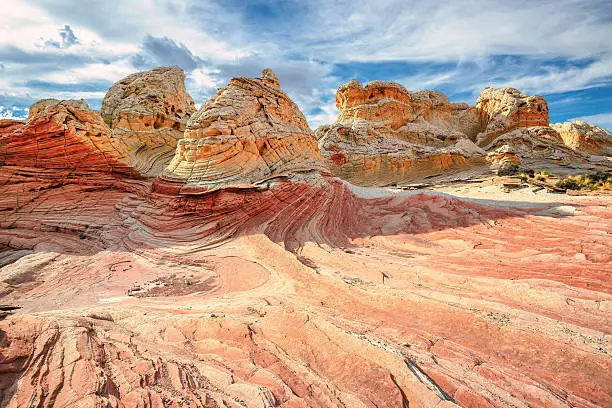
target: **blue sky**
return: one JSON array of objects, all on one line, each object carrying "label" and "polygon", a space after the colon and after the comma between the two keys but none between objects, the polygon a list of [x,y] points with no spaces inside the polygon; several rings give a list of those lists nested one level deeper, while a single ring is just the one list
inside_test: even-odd
[{"label": "blue sky", "polygon": [[544,95],[549,102],[551,122],[580,118],[612,130],[612,3],[608,0],[506,0],[438,1],[434,2],[399,0],[312,0],[308,1],[224,0],[3,0],[0,16],[0,117],[23,117],[31,103],[41,98],[84,98],[92,108],[98,108],[105,93],[112,84],[127,74],[161,65],[180,65],[187,73],[187,88],[197,104],[204,102],[233,76],[258,76],[262,68],[271,67],[278,75],[282,86],[303,110],[312,126],[332,122],[336,116],[335,91],[339,85],[353,78],[366,82],[375,79],[397,81],[411,90],[434,89],[444,92],[452,101],[473,103],[485,86],[513,86],[527,93]]}]

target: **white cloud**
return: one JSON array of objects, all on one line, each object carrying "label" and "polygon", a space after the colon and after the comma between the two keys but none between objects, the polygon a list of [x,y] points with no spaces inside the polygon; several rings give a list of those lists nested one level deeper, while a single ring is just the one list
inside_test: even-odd
[{"label": "white cloud", "polygon": [[27,109],[22,109],[15,107],[5,107],[0,105],[0,119],[23,119],[27,117],[28,111]]},{"label": "white cloud", "polygon": [[326,125],[333,124],[336,120],[339,112],[334,102],[323,105],[320,112],[312,115],[309,115],[308,120],[310,126],[313,130],[322,125]]},{"label": "white cloud", "polygon": [[612,54],[603,56],[598,60],[581,67],[564,68],[552,66],[547,67],[547,72],[540,74],[533,74],[524,71],[517,75],[512,75],[511,70],[504,79],[489,83],[481,83],[473,85],[472,89],[482,89],[486,86],[502,87],[504,86],[517,88],[530,93],[558,93],[585,89],[612,84]]},{"label": "white cloud", "polygon": [[136,71],[128,59],[122,59],[109,64],[99,63],[88,64],[63,71],[57,71],[42,76],[41,79],[64,84],[76,84],[96,80],[104,80],[114,82]]},{"label": "white cloud", "polygon": [[[445,0],[433,2],[409,2],[398,0],[382,0],[375,2],[364,0],[355,0],[350,2],[339,2],[332,5],[320,4],[311,17],[316,28],[306,35],[306,39],[312,42],[321,41],[314,47],[318,53],[330,54],[339,59],[350,60],[433,60],[444,61],[498,54],[565,56],[587,56],[611,51],[612,27],[609,23],[609,4],[604,1],[585,0],[541,1],[536,2],[524,0],[508,1],[475,0],[468,2]],[[336,16],[347,16],[342,22]]]},{"label": "white cloud", "polygon": [[[252,12],[250,1],[234,7],[228,2],[208,0],[105,0],[80,4],[75,0],[5,0],[6,6],[0,14],[0,47],[10,48],[14,59],[3,59],[0,97],[12,94],[37,98],[61,95],[25,85],[29,81],[45,81],[73,85],[115,81],[146,66],[135,62],[134,55],[148,51],[142,48],[147,35],[183,46],[194,57],[186,73],[188,88],[197,102],[202,102],[234,75],[257,75],[261,68],[269,66],[277,72],[283,87],[305,112],[318,112],[308,118],[313,124],[328,123],[335,114],[331,100],[338,84],[335,69],[340,64],[356,66],[360,63],[423,63],[423,71],[400,73],[389,79],[387,72],[368,72],[370,79],[397,80],[412,90],[443,87],[476,96],[485,86],[514,86],[526,92],[547,94],[585,89],[612,84],[612,11],[607,0],[512,1],[498,0],[473,0],[466,2],[443,0],[432,2],[397,0],[284,1],[261,0],[257,5],[284,12],[271,20]],[[78,40],[68,47],[44,45],[50,40],[61,43],[59,33],[68,24]],[[166,59],[151,59],[153,64],[169,63],[178,58],[168,54]],[[100,95],[89,88],[89,93],[63,92],[74,96]],[[502,55],[518,57],[521,61],[499,61]]]}]

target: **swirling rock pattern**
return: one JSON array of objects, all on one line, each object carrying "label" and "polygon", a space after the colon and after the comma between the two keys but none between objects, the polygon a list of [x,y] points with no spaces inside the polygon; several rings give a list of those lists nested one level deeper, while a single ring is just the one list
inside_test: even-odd
[{"label": "swirling rock pattern", "polygon": [[[222,190],[200,197],[184,198],[151,193],[132,183],[95,189],[76,185],[20,194],[21,207],[2,211],[2,244],[22,251],[19,258],[0,269],[4,303],[19,303],[24,310],[1,321],[0,397],[4,406],[126,406],[262,407],[485,406],[604,406],[610,404],[610,347],[607,332],[612,293],[607,277],[612,271],[610,199],[561,196],[531,204],[488,200],[462,199],[435,193],[391,194],[380,189],[356,188],[329,176],[308,175],[291,180],[279,179],[263,190]],[[8,195],[1,195],[0,204],[5,209]]]},{"label": "swirling rock pattern", "polygon": [[185,138],[179,142],[174,158],[161,176],[161,182],[179,183],[181,192],[198,193],[228,187],[242,188],[286,173],[324,169],[316,140],[303,115],[293,101],[280,89],[278,80],[271,70],[265,69],[261,78],[233,78],[226,87],[221,89],[190,119],[185,132]]},{"label": "swirling rock pattern", "polygon": [[[130,165],[133,154],[101,118],[81,101],[42,101],[34,105],[26,123],[0,120],[0,303],[21,306],[13,315],[0,314],[0,407],[111,407],[115,408],[244,407],[599,407],[612,405],[610,314],[612,307],[612,197],[539,194],[524,190],[505,195],[485,183],[471,189],[467,197],[432,191],[400,192],[379,188],[357,187],[323,171],[316,141],[299,110],[280,89],[275,73],[265,69],[260,79],[236,78],[191,118],[171,165],[158,180],[139,176]],[[335,130],[341,150],[326,158],[347,164],[362,160],[340,156],[348,150],[365,156],[399,148],[398,155],[409,167],[431,173],[433,158],[439,156],[441,170],[451,167],[446,160],[484,153],[465,136],[451,143],[432,135],[441,146],[421,145],[399,138],[367,134],[369,123],[396,133],[388,121],[373,114],[364,129],[339,123]],[[550,155],[550,145],[562,155],[576,154],[551,127],[536,127],[514,129],[499,136],[488,147],[500,161],[513,152],[521,161]],[[393,86],[376,88],[393,105],[416,104],[414,96]],[[355,86],[356,107],[369,104]],[[435,102],[427,115],[433,127],[437,116]]]},{"label": "swirling rock pattern", "polygon": [[177,140],[182,139],[186,123],[196,110],[192,99],[185,89],[185,75],[182,68],[176,67],[161,67],[148,71],[134,73],[119,81],[110,88],[103,101],[100,113],[105,122],[112,130],[119,142],[125,145],[124,149],[130,152],[131,166],[141,173],[151,176],[157,176],[168,165],[175,151]]}]

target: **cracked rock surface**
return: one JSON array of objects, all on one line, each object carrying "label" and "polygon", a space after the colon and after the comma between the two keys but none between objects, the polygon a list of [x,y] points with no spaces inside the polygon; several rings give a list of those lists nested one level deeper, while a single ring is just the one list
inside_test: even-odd
[{"label": "cracked rock surface", "polygon": [[180,190],[194,192],[210,191],[227,187],[246,187],[283,174],[323,169],[322,159],[314,135],[296,104],[281,90],[275,74],[267,68],[260,78],[233,78],[226,87],[219,90],[190,120],[187,126],[184,139],[179,142],[173,160],[161,176],[162,181],[181,184]]},{"label": "cracked rock surface", "polygon": [[[340,92],[341,117],[318,142],[296,105],[281,90],[272,70],[263,70],[261,78],[235,78],[191,117],[171,163],[159,178],[134,163],[134,148],[82,101],[44,100],[33,105],[27,121],[0,120],[0,407],[82,408],[403,407],[612,407],[612,348],[609,343],[612,307],[612,196],[551,194],[526,188],[507,193],[492,183],[453,184],[433,190],[402,191],[398,189],[357,186],[327,171],[352,165],[347,177],[370,184],[393,180],[400,168],[407,179],[474,166],[473,158],[480,157],[485,166],[519,162],[550,163],[568,167],[591,157],[547,125],[520,127],[496,136],[482,149],[473,143],[480,118],[469,106],[456,106],[435,92],[411,93],[394,84],[352,85]],[[123,121],[130,138],[144,137],[137,118]],[[402,130],[407,124],[422,130],[421,136]],[[157,160],[148,152],[140,157]]]}]

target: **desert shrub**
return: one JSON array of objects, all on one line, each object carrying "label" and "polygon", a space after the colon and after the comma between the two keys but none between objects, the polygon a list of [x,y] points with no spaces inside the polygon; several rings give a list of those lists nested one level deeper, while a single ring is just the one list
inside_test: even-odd
[{"label": "desert shrub", "polygon": [[597,172],[589,175],[589,178],[595,183],[601,183],[612,182],[612,172]]},{"label": "desert shrub", "polygon": [[536,173],[541,176],[548,177],[552,176],[552,173],[549,172],[545,170],[540,170]]},{"label": "desert shrub", "polygon": [[80,240],[81,239],[85,239],[87,237],[85,233],[81,232],[79,235]]},{"label": "desert shrub", "polygon": [[612,172],[598,172],[593,174],[583,175],[567,176],[557,182],[557,187],[564,189],[579,190],[612,190]]},{"label": "desert shrub", "polygon": [[579,190],[583,187],[579,179],[580,176],[569,176],[559,180],[556,184],[556,186],[561,189],[570,190]]},{"label": "desert shrub", "polygon": [[501,167],[498,171],[498,176],[512,176],[516,175],[520,172],[520,168],[519,165],[515,164],[508,164],[510,165],[505,165]]}]

